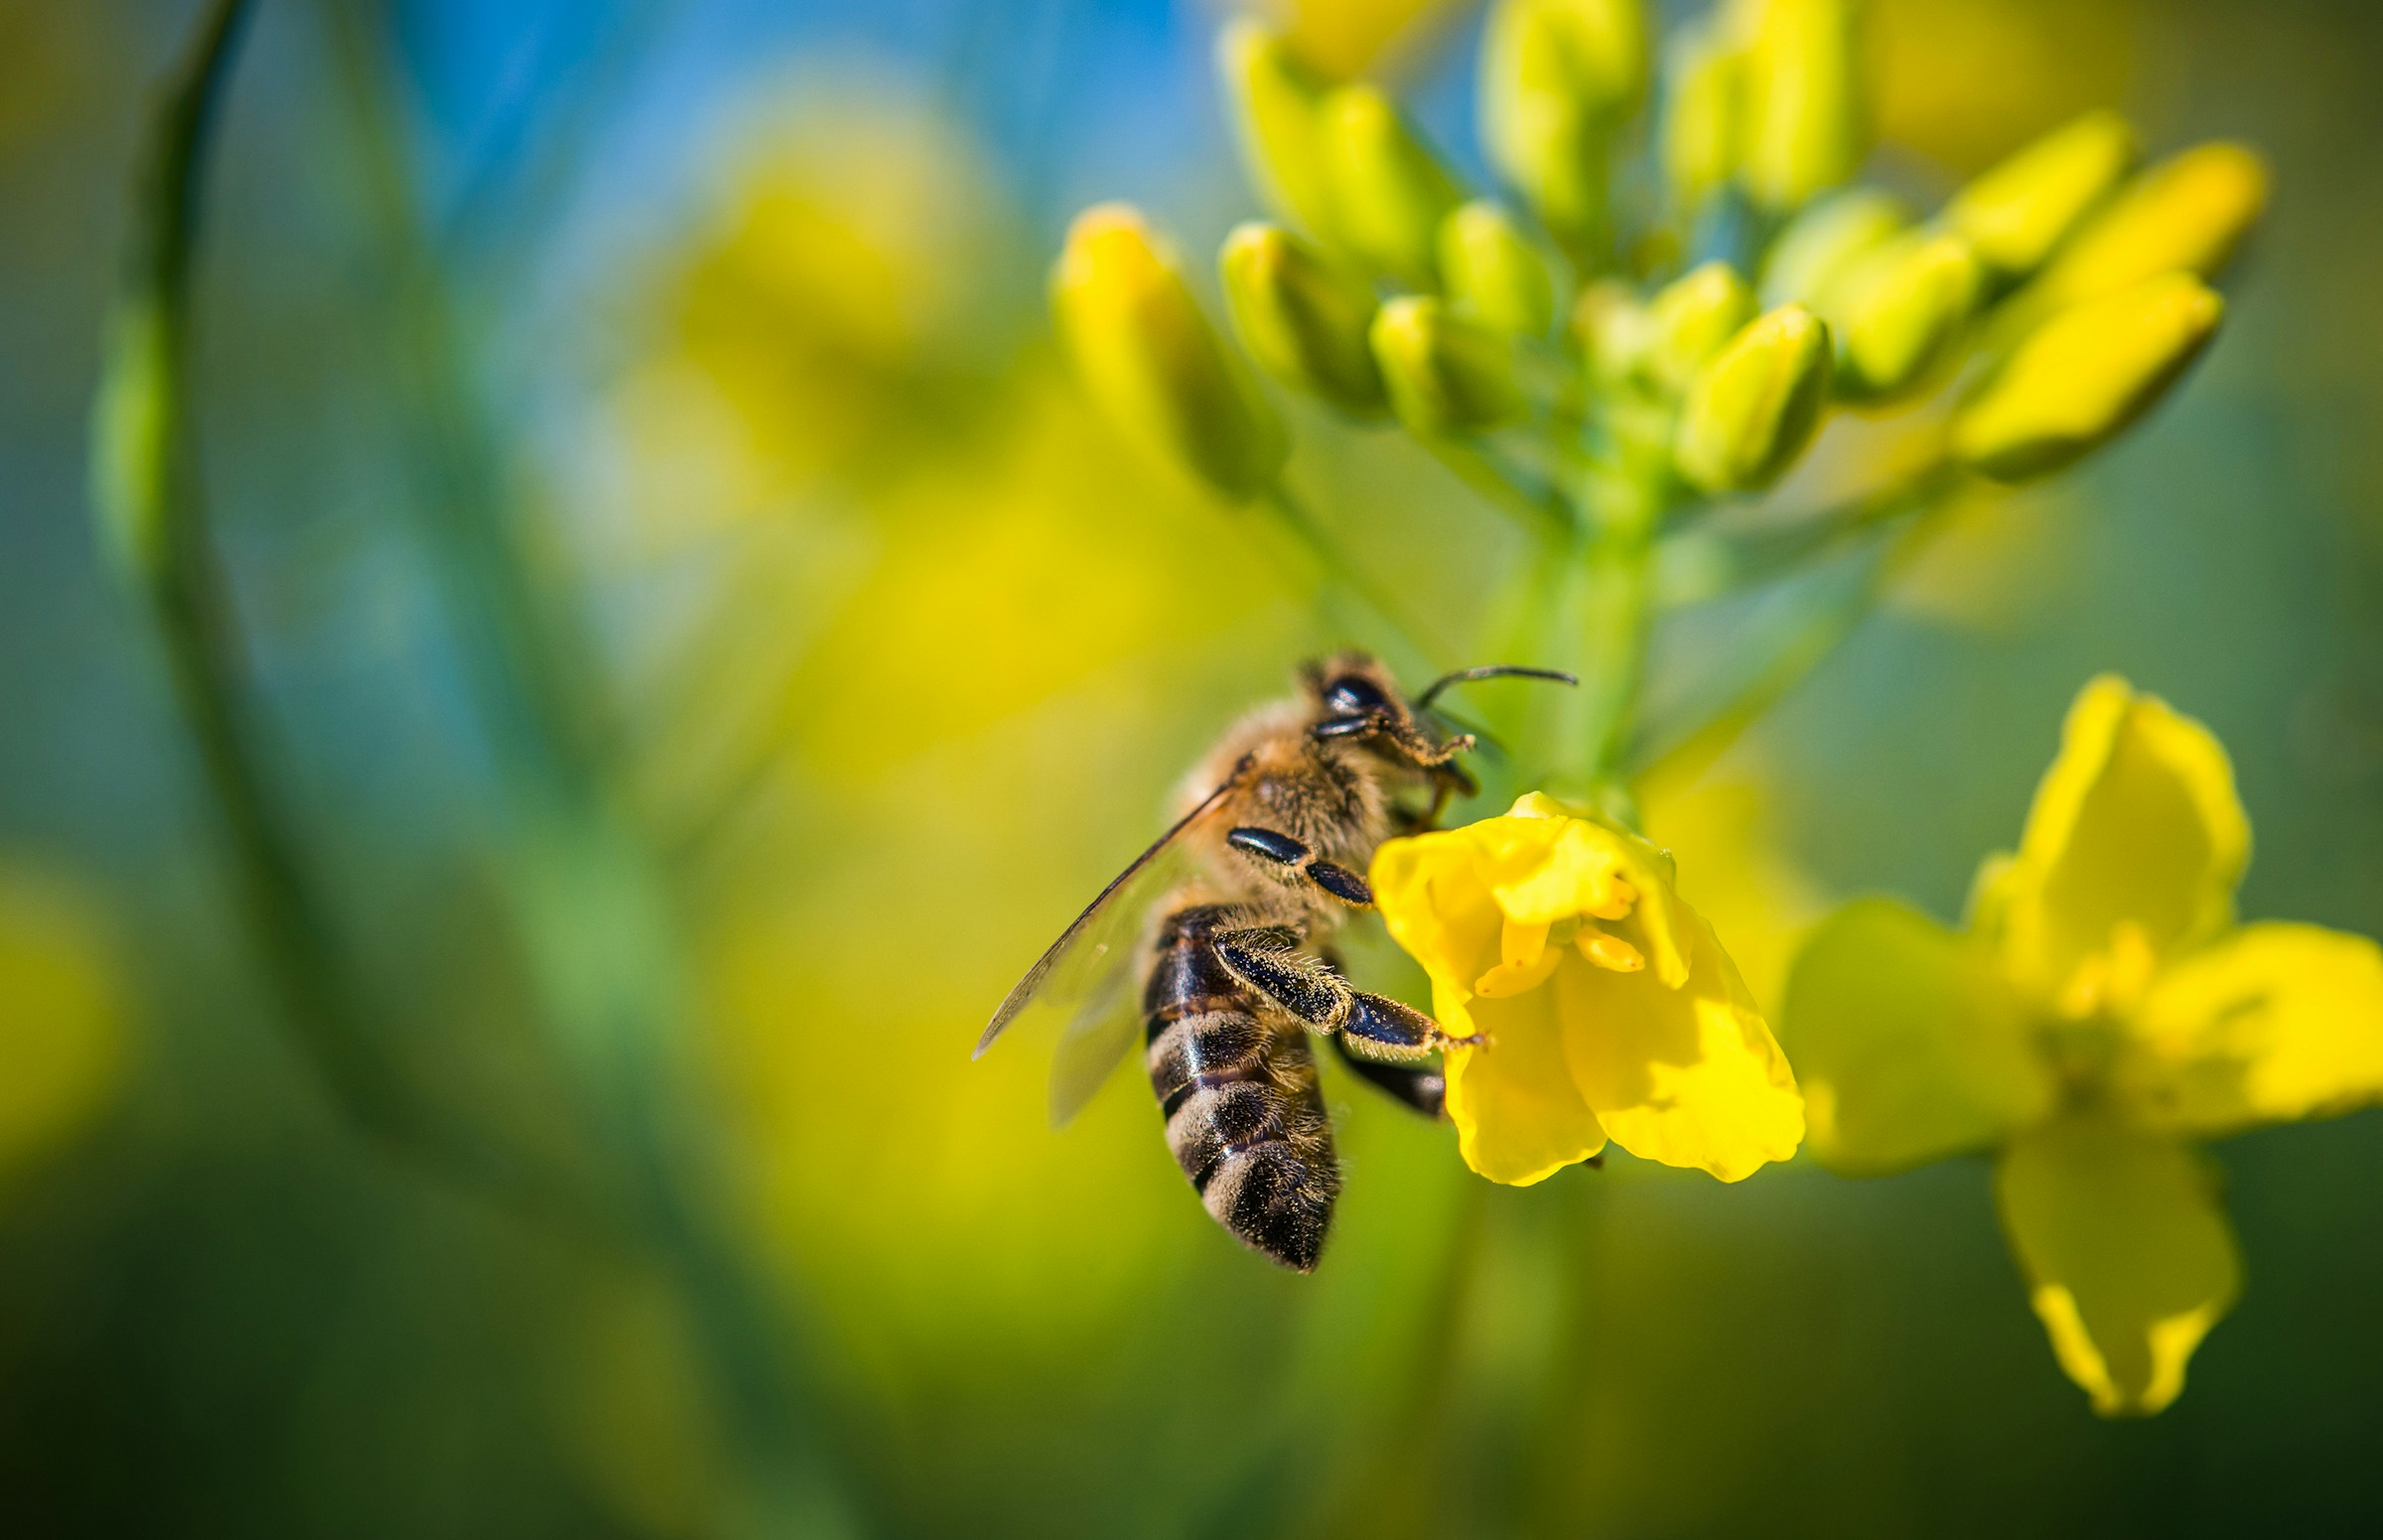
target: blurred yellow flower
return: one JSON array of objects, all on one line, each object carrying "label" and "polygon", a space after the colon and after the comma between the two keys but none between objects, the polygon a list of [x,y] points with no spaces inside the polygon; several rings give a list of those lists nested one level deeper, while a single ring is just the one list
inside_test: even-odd
[{"label": "blurred yellow flower", "polygon": [[1609,1137],[1642,1159],[1705,1170],[1732,1183],[1793,1153],[1803,1134],[1803,1110],[1793,1076],[1737,970],[1708,925],[1675,892],[1669,858],[1643,840],[1531,792],[1504,816],[1384,844],[1371,866],[1371,884],[1391,936],[1426,967],[1439,1020],[1456,1036],[1486,1035],[1485,1044],[1452,1049],[1447,1055],[1448,1108],[1469,1166],[1494,1182],[1527,1186],[1602,1151]]},{"label": "blurred yellow flower", "polygon": [[1781,1025],[1808,1088],[1813,1154],[1844,1174],[1880,1174],[1974,1149],[1999,1147],[1996,1190],[2003,1220],[2060,1363],[2104,1415],[2157,1413],[2180,1392],[2187,1358],[2239,1290],[2236,1244],[2194,1141],[2269,1123],[2334,1114],[2383,1098],[2383,950],[2365,938],[2299,923],[2236,923],[2232,902],[2251,839],[2223,749],[2204,727],[2108,675],[2089,683],[2069,713],[2060,754],[2038,790],[2017,855],[1992,857],[1981,871],[1965,935],[1890,900],[1861,900],[1838,910],[1805,945],[1790,982]]},{"label": "blurred yellow flower", "polygon": [[22,881],[0,876],[0,1184],[74,1134],[105,1107],[120,1081],[124,1058],[122,1007],[93,920],[77,907]]}]

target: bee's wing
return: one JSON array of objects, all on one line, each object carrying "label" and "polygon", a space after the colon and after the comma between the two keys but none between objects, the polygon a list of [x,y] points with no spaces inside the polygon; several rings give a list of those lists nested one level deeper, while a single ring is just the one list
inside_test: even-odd
[{"label": "bee's wing", "polygon": [[[1090,1005],[1128,959],[1147,905],[1180,877],[1179,836],[1218,804],[1236,782],[1229,778],[1175,824],[1104,888],[1003,1000],[976,1046],[974,1056],[981,1056],[1007,1028],[1038,1000],[1062,1009]],[[1074,1021],[1086,1021],[1092,1013],[1076,1009]]]},{"label": "bee's wing", "polygon": [[[1064,1127],[1087,1105],[1134,1044],[1144,1024],[1134,986],[1136,971],[1130,964],[1140,948],[1135,944],[1144,926],[1123,924],[1128,915],[1138,921],[1147,904],[1118,904],[1115,950],[1069,1020],[1053,1051],[1049,1090],[1049,1114],[1053,1128]],[[1153,880],[1147,891],[1154,896],[1167,885]],[[1105,942],[1085,941],[1085,951]],[[1179,865],[1163,859],[1152,867]]]}]

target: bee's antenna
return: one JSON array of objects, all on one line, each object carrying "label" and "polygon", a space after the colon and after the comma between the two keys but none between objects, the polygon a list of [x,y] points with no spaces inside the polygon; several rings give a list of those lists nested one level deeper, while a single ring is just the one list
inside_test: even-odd
[{"label": "bee's antenna", "polygon": [[1414,700],[1416,710],[1428,710],[1443,691],[1456,684],[1499,677],[1525,677],[1578,686],[1578,677],[1566,671],[1522,665],[1481,665],[1456,671],[1437,679]]}]

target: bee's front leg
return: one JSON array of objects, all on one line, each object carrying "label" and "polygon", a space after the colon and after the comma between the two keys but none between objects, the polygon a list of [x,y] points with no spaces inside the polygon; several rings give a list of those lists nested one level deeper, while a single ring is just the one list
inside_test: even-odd
[{"label": "bee's front leg", "polygon": [[1283,946],[1279,928],[1223,931],[1212,942],[1217,957],[1236,979],[1314,1030],[1337,1037],[1349,1051],[1367,1059],[1391,1063],[1412,1062],[1448,1046],[1476,1046],[1484,1040],[1478,1035],[1461,1038],[1447,1034],[1432,1017],[1389,998],[1353,989],[1324,962]]},{"label": "bee's front leg", "polygon": [[1227,836],[1226,845],[1244,856],[1271,866],[1293,868],[1334,899],[1353,908],[1370,908],[1374,899],[1366,879],[1338,864],[1319,858],[1304,841],[1279,831],[1255,826],[1236,827]]}]

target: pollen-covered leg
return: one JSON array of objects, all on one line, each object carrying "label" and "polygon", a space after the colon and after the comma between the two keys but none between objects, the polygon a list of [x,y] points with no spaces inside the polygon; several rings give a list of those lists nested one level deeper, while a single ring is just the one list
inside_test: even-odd
[{"label": "pollen-covered leg", "polygon": [[1354,990],[1327,963],[1286,946],[1283,930],[1272,928],[1222,932],[1213,939],[1215,953],[1228,972],[1279,1009],[1312,1029],[1345,1038],[1348,1050],[1367,1059],[1393,1063],[1414,1061],[1448,1046],[1475,1046],[1484,1040],[1479,1036],[1453,1038],[1430,1016],[1389,998]]},{"label": "pollen-covered leg", "polygon": [[1449,1046],[1474,1046],[1483,1041],[1480,1035],[1459,1038],[1448,1034],[1434,1018],[1390,998],[1351,990],[1347,1010],[1337,1025],[1337,1033],[1351,1054],[1394,1063],[1411,1061]]},{"label": "pollen-covered leg", "polygon": [[1300,1022],[1318,1031],[1333,1031],[1340,1023],[1353,993],[1348,985],[1320,960],[1283,945],[1283,931],[1271,928],[1222,932],[1213,939],[1214,952],[1228,972],[1259,995]]}]

